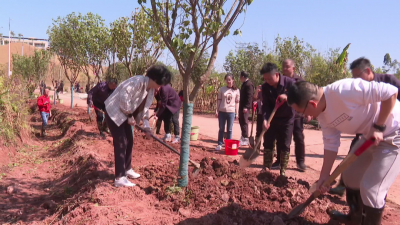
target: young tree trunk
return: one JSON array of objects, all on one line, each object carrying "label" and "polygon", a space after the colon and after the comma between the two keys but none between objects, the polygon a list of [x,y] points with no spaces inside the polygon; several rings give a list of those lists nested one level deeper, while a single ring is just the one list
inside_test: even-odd
[{"label": "young tree trunk", "polygon": [[73,107],[73,94],[74,90],[73,92],[73,86],[71,82],[71,110]]},{"label": "young tree trunk", "polygon": [[190,77],[185,74],[183,79],[184,89],[183,118],[182,127],[181,142],[180,163],[179,170],[178,187],[187,187],[189,179],[188,174],[188,168],[190,148],[190,140],[191,130],[193,111],[193,103],[189,101],[189,83]]},{"label": "young tree trunk", "polygon": [[54,105],[56,105],[57,91],[56,87],[54,90]]}]

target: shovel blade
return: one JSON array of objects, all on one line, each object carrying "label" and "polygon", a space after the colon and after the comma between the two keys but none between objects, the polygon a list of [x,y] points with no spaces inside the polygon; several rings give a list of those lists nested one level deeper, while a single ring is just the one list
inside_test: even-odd
[{"label": "shovel blade", "polygon": [[260,154],[259,150],[258,149],[256,150],[250,148],[248,149],[247,149],[243,156],[242,156],[239,161],[239,165],[242,169],[243,168],[250,166],[253,162]]},{"label": "shovel blade", "polygon": [[303,213],[307,205],[304,203],[302,203],[291,210],[288,215],[289,219],[291,219],[298,216],[302,213]]},{"label": "shovel blade", "polygon": [[250,147],[253,149],[255,145],[255,142],[254,137],[250,137],[249,140]]}]

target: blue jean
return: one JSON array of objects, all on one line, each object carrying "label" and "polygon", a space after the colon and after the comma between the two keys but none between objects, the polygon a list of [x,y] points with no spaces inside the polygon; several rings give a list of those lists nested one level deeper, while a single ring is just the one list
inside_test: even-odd
[{"label": "blue jean", "polygon": [[223,143],[223,138],[225,129],[225,124],[227,124],[227,139],[232,139],[232,129],[235,116],[235,113],[219,112],[218,114],[219,126],[218,141],[218,145],[222,145]]},{"label": "blue jean", "polygon": [[49,113],[44,112],[40,112],[42,120],[42,124],[43,128],[45,126],[47,126],[48,119],[49,117]]}]

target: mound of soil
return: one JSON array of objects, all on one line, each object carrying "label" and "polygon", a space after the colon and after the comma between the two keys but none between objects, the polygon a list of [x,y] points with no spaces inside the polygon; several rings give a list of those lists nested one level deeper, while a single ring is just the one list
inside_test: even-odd
[{"label": "mound of soil", "polygon": [[268,224],[278,217],[283,220],[288,224],[326,223],[330,220],[325,211],[328,209],[342,210],[343,206],[337,205],[331,202],[327,197],[323,197],[314,201],[306,210],[302,215],[305,218],[296,218],[289,221],[286,215],[293,207],[305,201],[309,195],[307,188],[309,184],[301,180],[296,181],[295,179],[278,176],[267,172],[258,174],[253,172],[249,172],[223,159],[206,157],[201,160],[201,172],[197,177],[192,177],[189,186],[185,189],[181,189],[176,186],[177,164],[161,165],[151,165],[143,168],[141,171],[147,180],[146,182],[140,182],[140,185],[146,193],[155,195],[160,201],[163,208],[169,208],[180,213],[184,216],[182,212],[196,212],[196,214],[203,214],[211,212],[217,212],[219,222],[215,223],[215,217],[210,218],[206,217],[197,221],[190,220],[187,224],[231,224]]}]

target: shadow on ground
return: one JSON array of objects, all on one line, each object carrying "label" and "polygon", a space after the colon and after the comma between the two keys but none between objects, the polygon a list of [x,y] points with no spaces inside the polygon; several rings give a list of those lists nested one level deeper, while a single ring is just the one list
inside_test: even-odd
[{"label": "shadow on ground", "polygon": [[[236,204],[232,204],[225,207],[220,208],[216,213],[211,213],[206,215],[199,218],[188,218],[177,224],[180,225],[234,225],[232,224],[241,225],[257,225],[272,224],[273,220],[278,221],[288,222],[287,224],[290,224],[289,220],[286,217],[285,213],[281,212],[268,212],[260,210],[253,210],[243,209],[240,205]],[[316,225],[323,224],[310,222],[300,217],[298,217],[291,220],[293,224]],[[338,224],[335,222],[330,222],[331,225]],[[283,224],[278,222],[277,224]]]}]

